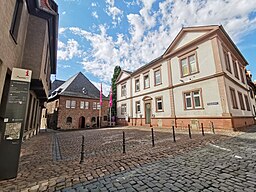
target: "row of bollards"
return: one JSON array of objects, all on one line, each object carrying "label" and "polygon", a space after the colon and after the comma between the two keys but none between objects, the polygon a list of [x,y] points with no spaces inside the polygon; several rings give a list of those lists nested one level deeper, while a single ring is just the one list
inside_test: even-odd
[{"label": "row of bollards", "polygon": [[[81,153],[80,164],[84,162],[84,136],[82,136],[82,142]],[[123,130],[123,154],[127,153],[126,152],[126,146],[125,137],[125,133]],[[153,128],[151,128],[152,145],[152,147],[155,147],[154,132]],[[175,129],[174,125],[173,127],[172,125],[172,130],[173,142],[176,142]],[[191,128],[190,124],[188,124],[188,130],[189,138],[192,139]],[[205,136],[204,130],[203,123],[201,123],[201,128],[202,136]],[[213,122],[211,122],[211,128],[214,135],[215,133]]]}]

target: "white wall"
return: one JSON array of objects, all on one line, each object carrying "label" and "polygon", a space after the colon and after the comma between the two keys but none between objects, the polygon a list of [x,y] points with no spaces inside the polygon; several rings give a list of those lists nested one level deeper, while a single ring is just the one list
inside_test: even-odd
[{"label": "white wall", "polygon": [[[233,83],[233,82],[226,78],[225,80],[226,84],[226,90],[228,98],[228,103],[230,107],[230,113],[232,113],[232,116],[252,116],[252,103],[250,103],[251,111],[247,111],[246,105],[244,97],[244,95],[247,95],[248,97],[249,102],[251,101],[250,98],[250,96],[247,91],[236,84]],[[239,109],[233,109],[232,101],[231,98],[230,87],[234,89],[235,89],[236,97],[238,108]],[[245,107],[245,110],[241,110],[240,103],[238,95],[238,91],[242,93]]]},{"label": "white wall", "polygon": [[[151,114],[155,116],[153,117],[170,117],[171,115],[170,97],[170,95],[169,90],[165,90],[163,91],[155,92],[148,95],[145,95],[133,98],[132,100],[133,106],[133,117],[135,118],[139,118],[141,114],[143,118],[144,116],[145,118],[145,103],[143,100],[143,99],[145,96],[150,97],[152,98],[151,103]],[[163,99],[163,111],[159,112],[156,112],[156,102],[155,98],[157,97],[162,97]],[[140,101],[140,105],[141,111],[140,113],[136,114],[136,101]]]},{"label": "white wall", "polygon": [[173,85],[181,84],[182,83],[181,81],[187,82],[188,81],[204,77],[215,74],[216,72],[216,66],[215,66],[212,44],[210,40],[203,43],[198,46],[198,49],[196,49],[198,62],[198,67],[199,73],[198,73],[184,77],[182,79],[181,75],[180,62],[178,57],[177,56],[171,59],[171,64],[173,81]]},{"label": "white wall", "polygon": [[186,44],[187,44],[199,37],[205,34],[207,32],[188,32],[186,33],[185,33],[183,37],[177,44],[174,49],[174,50],[179,48],[185,45]]},{"label": "white wall", "polygon": [[[154,72],[155,70],[153,68],[149,69],[147,69],[141,72],[140,74],[141,75],[137,75],[132,78],[132,92],[133,96],[139,96],[139,95],[148,93],[153,91],[154,92],[160,89],[161,89],[165,88],[169,86],[168,73],[168,68],[167,61],[163,61],[165,62],[162,62],[160,68],[156,68],[156,69],[160,69],[161,72],[162,84],[158,85],[155,86],[154,79]],[[146,72],[149,71],[150,84],[150,88],[144,89],[144,73]],[[135,92],[135,78],[136,80],[138,76],[139,76],[140,82],[140,90],[139,92]]]}]

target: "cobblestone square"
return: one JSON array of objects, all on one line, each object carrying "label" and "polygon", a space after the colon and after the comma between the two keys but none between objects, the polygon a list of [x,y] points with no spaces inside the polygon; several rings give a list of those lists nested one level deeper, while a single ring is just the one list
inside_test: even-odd
[{"label": "cobblestone square", "polygon": [[[63,132],[53,131],[43,132],[27,141],[22,146],[19,171],[17,178],[0,182],[0,191],[120,191],[256,191],[256,165],[255,161],[256,155],[256,127],[252,128],[251,132],[243,133],[230,133],[223,135],[218,133],[214,135],[206,130],[206,135],[202,136],[200,130],[192,130],[192,139],[189,139],[187,130],[179,130],[176,134],[176,142],[173,142],[172,133],[172,129],[166,129],[154,128],[155,147],[152,147],[151,128],[141,128],[126,127],[122,128],[98,129],[91,130],[69,131]],[[80,164],[82,134],[85,138],[85,149],[84,162]],[[126,153],[123,155],[123,131],[125,131],[126,147]]]}]

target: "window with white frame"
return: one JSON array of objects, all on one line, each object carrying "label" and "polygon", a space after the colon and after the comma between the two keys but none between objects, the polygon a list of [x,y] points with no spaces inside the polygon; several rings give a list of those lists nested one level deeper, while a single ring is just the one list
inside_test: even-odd
[{"label": "window with white frame", "polygon": [[135,90],[136,92],[140,91],[140,82],[139,78],[137,79],[135,79]]},{"label": "window with white frame", "polygon": [[84,101],[80,101],[80,109],[84,109],[85,103]]},{"label": "window with white frame", "polygon": [[97,109],[97,103],[95,102],[93,102],[93,109]]},{"label": "window with white frame", "polygon": [[97,103],[97,109],[100,109],[101,108],[100,103]]},{"label": "window with white frame", "polygon": [[156,111],[163,111],[163,101],[162,97],[158,97],[157,99],[156,97]]},{"label": "window with white frame", "polygon": [[140,105],[140,101],[136,101],[136,113],[140,113],[141,112]]},{"label": "window with white frame", "polygon": [[89,109],[89,102],[85,102],[85,109]]},{"label": "window with white frame", "polygon": [[162,83],[161,74],[161,72],[159,68],[158,70],[154,71],[154,73],[155,85],[158,85]]},{"label": "window with white frame", "polygon": [[126,104],[122,104],[121,107],[121,114],[126,114]]},{"label": "window with white frame", "polygon": [[122,84],[124,85],[121,85],[121,96],[126,96],[126,84]]},{"label": "window with white frame", "polygon": [[76,101],[73,101],[72,99],[71,104],[71,108],[76,108]]},{"label": "window with white frame", "polygon": [[71,106],[71,101],[70,100],[66,100],[66,108],[70,108]]},{"label": "window with white frame", "polygon": [[198,72],[196,57],[195,53],[194,55],[193,53],[192,55],[185,57],[180,60],[181,66],[181,72],[182,76],[186,76]]},{"label": "window with white frame", "polygon": [[184,93],[185,105],[185,109],[197,109],[202,108],[202,104],[201,99],[202,101],[201,95],[201,91],[199,90],[195,90],[193,91],[192,91]]},{"label": "window with white frame", "polygon": [[149,88],[150,87],[150,83],[149,74],[145,74],[147,75],[144,75],[144,89]]}]

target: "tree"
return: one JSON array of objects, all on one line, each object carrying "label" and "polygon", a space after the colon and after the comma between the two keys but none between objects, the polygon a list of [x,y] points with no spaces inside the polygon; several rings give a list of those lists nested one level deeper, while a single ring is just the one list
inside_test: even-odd
[{"label": "tree", "polygon": [[111,108],[112,112],[111,117],[112,115],[115,116],[117,115],[117,91],[116,82],[117,78],[119,75],[121,71],[121,67],[119,66],[115,66],[114,71],[114,72],[111,82],[112,80],[112,110]]}]

